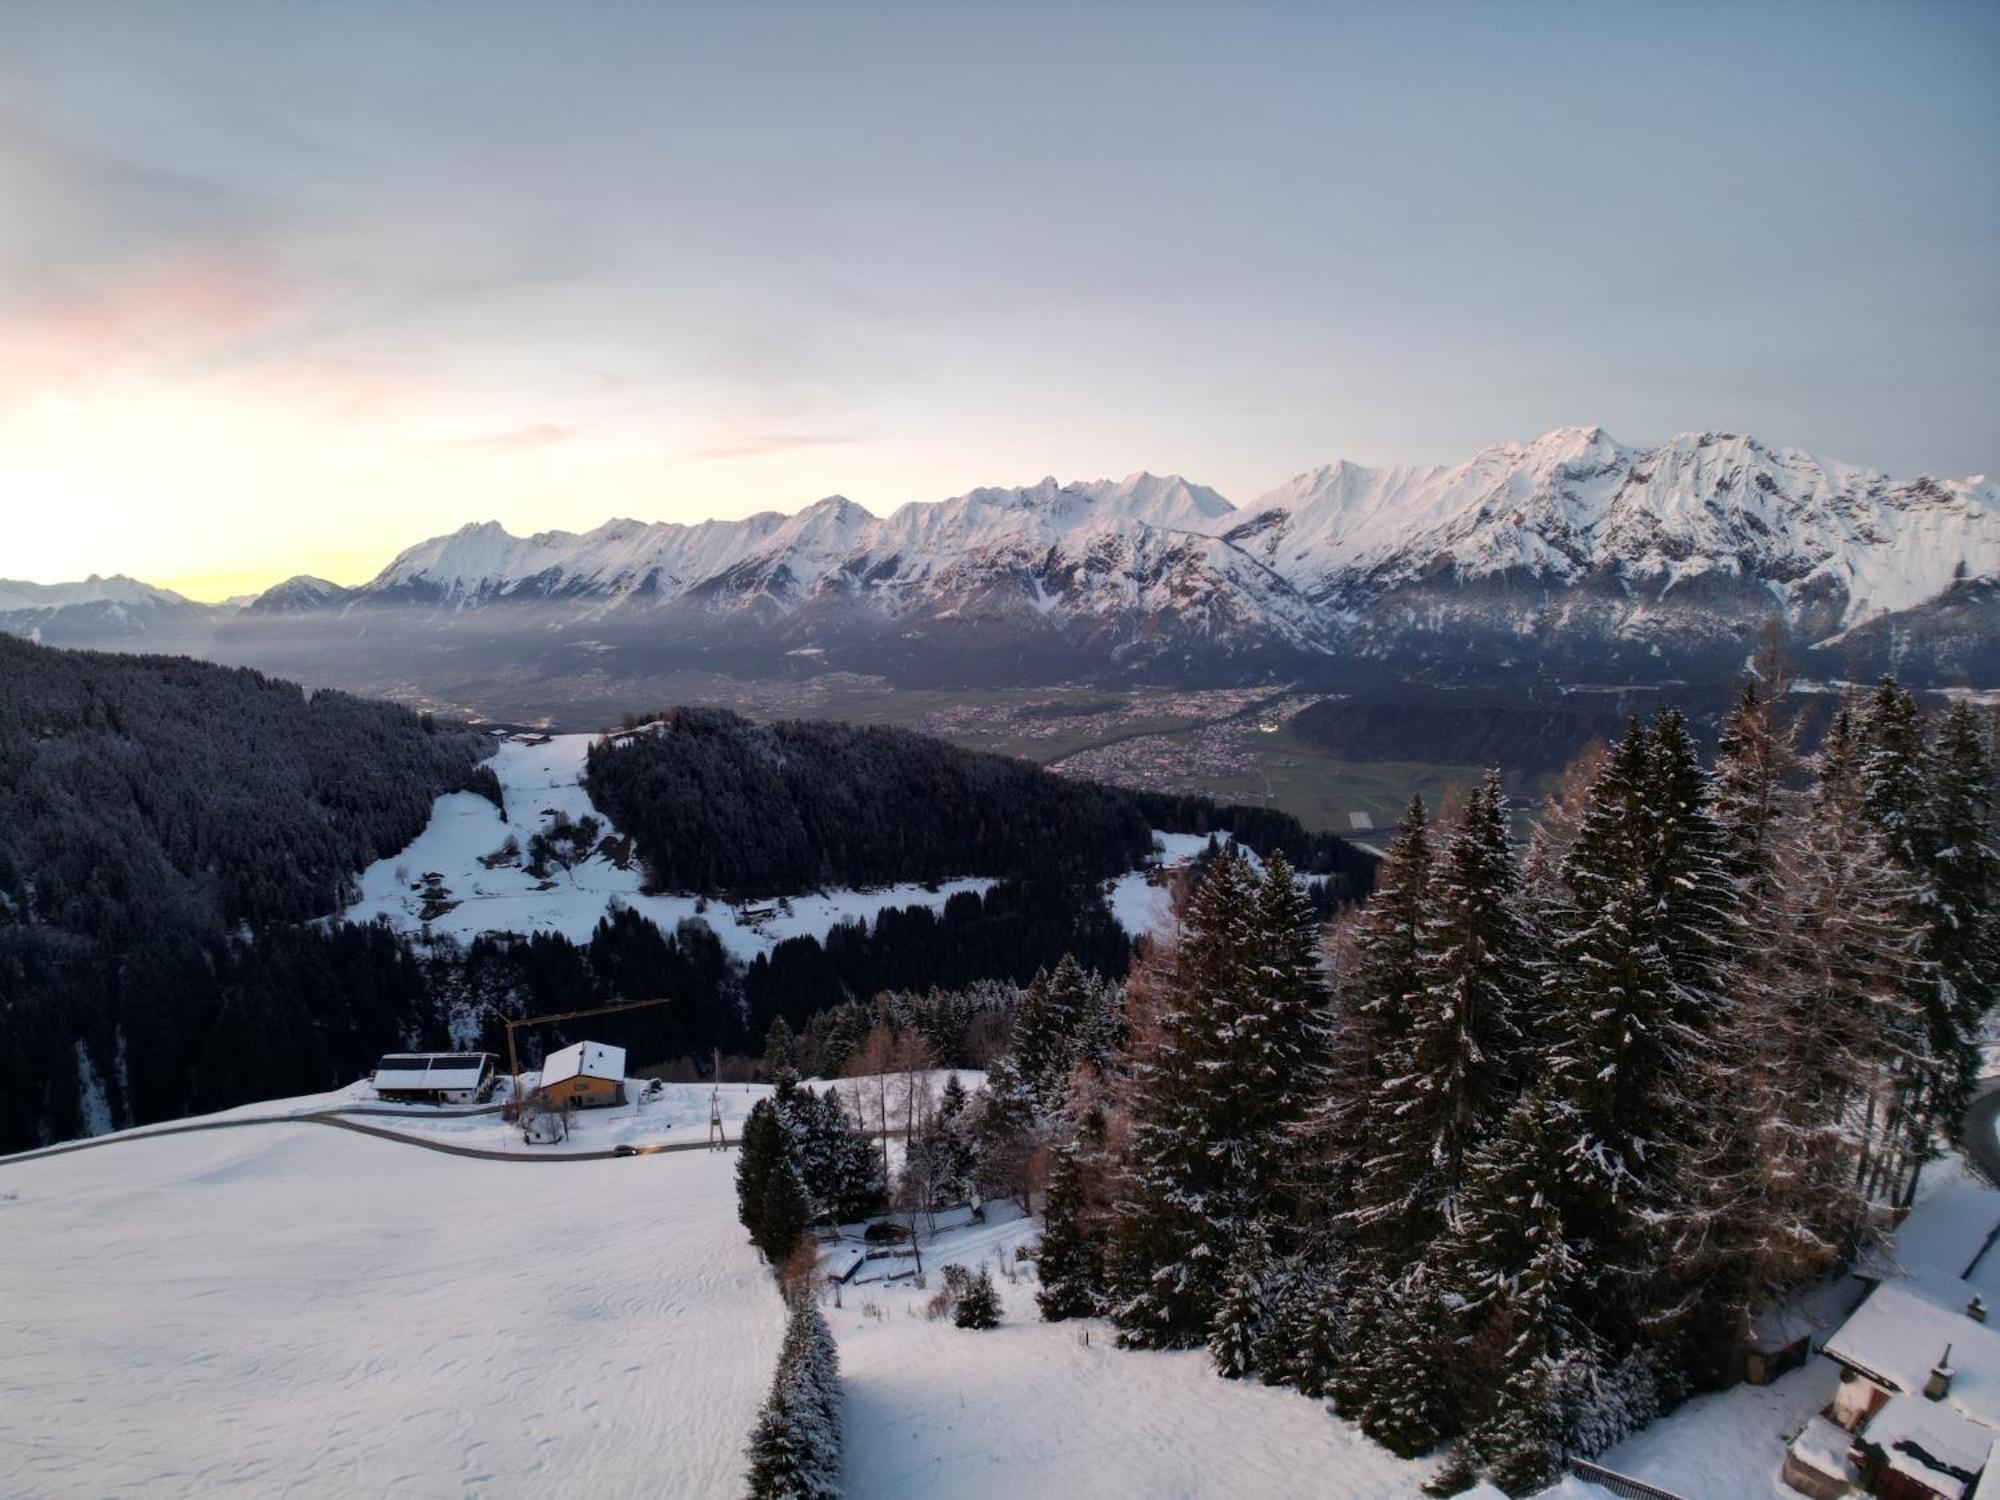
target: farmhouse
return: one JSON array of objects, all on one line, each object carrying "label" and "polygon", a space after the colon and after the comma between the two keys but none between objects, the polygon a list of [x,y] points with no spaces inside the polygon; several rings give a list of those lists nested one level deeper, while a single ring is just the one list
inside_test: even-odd
[{"label": "farmhouse", "polygon": [[626,1054],[623,1048],[586,1040],[561,1049],[544,1058],[539,1089],[550,1104],[585,1108],[615,1105],[625,1103],[624,1076]]},{"label": "farmhouse", "polygon": [[387,1101],[438,1104],[459,1104],[479,1102],[490,1094],[495,1076],[496,1058],[490,1053],[451,1054],[390,1054],[382,1057],[371,1078],[378,1097]]},{"label": "farmhouse", "polygon": [[1840,1383],[1832,1403],[1800,1432],[1789,1447],[1782,1473],[1786,1484],[1819,1500],[1871,1495],[1891,1500],[1993,1500],[2000,1487],[2000,1328],[1987,1324],[1989,1302],[2000,1301],[2000,1256],[1989,1252],[2000,1227],[2000,1192],[1965,1183],[1942,1189],[1917,1207],[1896,1237],[1892,1252],[1864,1263],[1859,1272],[1880,1284],[1825,1342],[1821,1352],[1841,1367]]}]

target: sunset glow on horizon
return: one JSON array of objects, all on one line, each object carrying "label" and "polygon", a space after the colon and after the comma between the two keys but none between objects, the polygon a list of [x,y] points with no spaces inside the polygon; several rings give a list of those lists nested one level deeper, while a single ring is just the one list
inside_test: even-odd
[{"label": "sunset glow on horizon", "polygon": [[[1909,475],[2000,469],[1992,412],[2000,363],[2000,110],[1991,87],[2000,11],[1940,5],[1912,28],[1887,7],[1823,5],[1801,13],[1544,5],[1165,10],[1139,28],[1113,10],[760,7],[57,4],[12,5],[0,91],[0,577],[49,582],[121,572],[209,600],[306,572],[357,584],[420,539],[492,518],[516,532],[795,510],[837,491],[878,512],[987,485],[1179,471],[1241,502],[1326,461],[1445,463],[1564,424],[1601,424],[1627,442],[1722,427]],[[1630,64],[1592,82],[1609,44]]]}]

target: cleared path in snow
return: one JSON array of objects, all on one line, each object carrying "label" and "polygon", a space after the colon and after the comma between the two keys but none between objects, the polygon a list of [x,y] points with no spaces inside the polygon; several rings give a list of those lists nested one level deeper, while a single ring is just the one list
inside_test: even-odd
[{"label": "cleared path in snow", "polygon": [[2000,1186],[2000,1079],[1988,1079],[1980,1085],[1984,1091],[1975,1097],[1968,1109],[1963,1132],[1965,1146],[1975,1166],[1988,1183]]},{"label": "cleared path in snow", "polygon": [[741,1492],[742,1447],[774,1365],[783,1312],[765,1270],[734,1224],[733,1157],[681,1154],[524,1178],[292,1120],[258,1131],[171,1140],[128,1137],[124,1151],[0,1164],[0,1487],[11,1500],[66,1500],[72,1496],[453,1497],[577,1492],[600,1496],[733,1496]]}]

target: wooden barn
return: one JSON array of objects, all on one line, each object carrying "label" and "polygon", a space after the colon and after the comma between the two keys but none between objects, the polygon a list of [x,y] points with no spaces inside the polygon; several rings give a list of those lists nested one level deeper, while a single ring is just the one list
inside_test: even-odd
[{"label": "wooden barn", "polygon": [[496,1057],[489,1053],[463,1054],[390,1054],[382,1057],[371,1078],[378,1097],[387,1101],[438,1104],[467,1104],[482,1101],[490,1095],[495,1078]]},{"label": "wooden barn", "polygon": [[540,1078],[540,1091],[553,1105],[583,1108],[610,1106],[625,1103],[624,1073],[626,1054],[623,1048],[586,1040],[561,1049],[545,1057]]}]

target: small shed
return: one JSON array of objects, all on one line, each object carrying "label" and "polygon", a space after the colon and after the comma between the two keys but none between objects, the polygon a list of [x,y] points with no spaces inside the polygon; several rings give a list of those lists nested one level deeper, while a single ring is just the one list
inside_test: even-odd
[{"label": "small shed", "polygon": [[463,1104],[481,1101],[490,1094],[495,1077],[496,1057],[489,1053],[464,1054],[390,1054],[382,1057],[371,1078],[378,1097],[386,1101],[438,1104]]},{"label": "small shed", "polygon": [[623,1048],[586,1040],[561,1049],[544,1058],[539,1089],[551,1104],[582,1108],[616,1106],[627,1101],[624,1085],[626,1054]]}]

